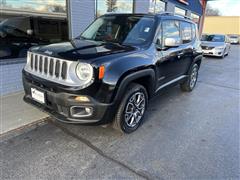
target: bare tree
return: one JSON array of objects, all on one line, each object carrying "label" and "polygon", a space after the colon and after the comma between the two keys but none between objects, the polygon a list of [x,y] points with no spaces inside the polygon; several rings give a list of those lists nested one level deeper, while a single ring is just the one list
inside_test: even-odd
[{"label": "bare tree", "polygon": [[117,0],[106,0],[106,4],[108,8],[107,11],[108,12],[113,12],[117,10],[117,5],[116,7]]},{"label": "bare tree", "polygon": [[51,5],[50,11],[52,12],[65,13],[66,11],[67,10],[63,7],[65,6],[59,5]]},{"label": "bare tree", "polygon": [[219,10],[214,8],[209,5],[208,5],[206,9],[206,16],[220,16],[221,14]]}]

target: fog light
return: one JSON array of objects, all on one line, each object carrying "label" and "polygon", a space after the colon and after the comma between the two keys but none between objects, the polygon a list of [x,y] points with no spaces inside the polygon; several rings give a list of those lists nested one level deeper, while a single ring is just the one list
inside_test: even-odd
[{"label": "fog light", "polygon": [[90,99],[88,97],[84,96],[78,96],[74,98],[76,101],[83,102],[90,102]]},{"label": "fog light", "polygon": [[91,114],[92,110],[91,108],[85,108],[85,111],[89,114]]},{"label": "fog light", "polygon": [[72,106],[70,109],[71,116],[74,117],[87,117],[92,115],[93,113],[93,108],[91,107],[75,106]]}]

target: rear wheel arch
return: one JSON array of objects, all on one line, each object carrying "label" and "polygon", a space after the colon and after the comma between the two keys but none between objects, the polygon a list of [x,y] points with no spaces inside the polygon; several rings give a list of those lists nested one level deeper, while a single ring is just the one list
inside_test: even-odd
[{"label": "rear wheel arch", "polygon": [[189,68],[188,67],[188,71],[187,74],[189,74],[190,70],[191,72],[192,67],[195,63],[199,66],[197,67],[200,68],[202,61],[203,56],[202,55],[198,55],[198,56],[194,58]]}]

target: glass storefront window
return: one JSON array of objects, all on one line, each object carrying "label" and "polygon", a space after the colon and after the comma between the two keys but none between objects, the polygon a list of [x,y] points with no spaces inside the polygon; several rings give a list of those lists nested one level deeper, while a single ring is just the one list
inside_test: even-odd
[{"label": "glass storefront window", "polygon": [[166,3],[160,0],[150,0],[150,4],[149,11],[151,13],[157,13],[164,12],[166,9]]},{"label": "glass storefront window", "polygon": [[66,12],[66,0],[0,0],[0,5],[1,9],[14,10],[21,10],[33,12],[50,13],[61,13],[65,14]]},{"label": "glass storefront window", "polygon": [[184,16],[186,15],[186,10],[182,9],[178,7],[175,7],[175,14],[181,15]]},{"label": "glass storefront window", "polygon": [[22,58],[26,57],[27,50],[31,47],[34,46],[49,44],[68,40],[68,27],[66,9],[66,0],[0,0],[0,10],[1,14],[0,19],[0,60],[3,59]]},{"label": "glass storefront window", "polygon": [[200,18],[200,16],[196,14],[192,13],[191,12],[191,17],[194,22],[198,24],[199,24]]},{"label": "glass storefront window", "polygon": [[110,12],[123,13],[133,13],[133,0],[97,0],[97,17],[98,17],[105,14],[106,13]]}]

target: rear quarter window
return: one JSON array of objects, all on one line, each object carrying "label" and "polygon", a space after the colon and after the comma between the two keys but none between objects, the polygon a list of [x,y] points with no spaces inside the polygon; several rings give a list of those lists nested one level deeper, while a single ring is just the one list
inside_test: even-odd
[{"label": "rear quarter window", "polygon": [[192,34],[192,28],[191,23],[185,22],[181,22],[181,26],[182,42],[183,44],[190,43],[192,40],[193,39]]}]

